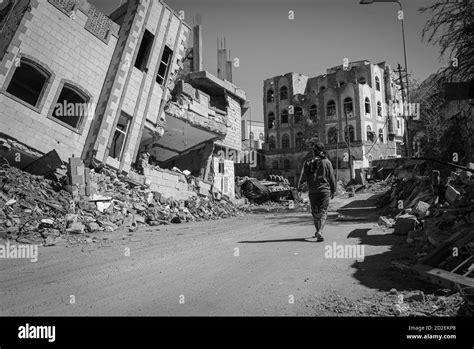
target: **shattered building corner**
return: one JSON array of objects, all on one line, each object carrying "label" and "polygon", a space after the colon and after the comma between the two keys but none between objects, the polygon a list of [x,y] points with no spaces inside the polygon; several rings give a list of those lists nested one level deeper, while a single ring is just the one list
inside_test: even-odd
[{"label": "shattered building corner", "polygon": [[[202,69],[202,42],[201,25],[191,29],[166,3],[151,1],[127,1],[108,17],[84,0],[21,1],[8,17],[2,17],[1,24],[6,38],[0,47],[0,111],[2,122],[0,134],[10,148],[2,148],[2,155],[21,169],[53,149],[64,162],[71,157],[79,158],[88,166],[104,166],[126,175],[170,197],[186,198],[197,194],[187,186],[185,175],[178,170],[185,171],[203,183],[199,186],[207,196],[211,190],[230,199],[234,199],[234,181],[233,160],[217,158],[216,151],[225,147],[240,152],[240,122],[247,103],[244,92],[231,83],[231,66],[225,62],[225,69],[218,68],[219,78]],[[191,36],[195,37],[192,49],[187,47]],[[13,156],[22,153],[20,161],[14,161]],[[227,51],[220,49],[220,53],[227,57]]]}]

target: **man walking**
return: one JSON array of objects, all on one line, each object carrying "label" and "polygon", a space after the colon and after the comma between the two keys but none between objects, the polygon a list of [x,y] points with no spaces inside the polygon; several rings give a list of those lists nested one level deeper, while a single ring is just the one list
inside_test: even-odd
[{"label": "man walking", "polygon": [[304,163],[297,189],[301,190],[302,183],[307,182],[309,193],[309,198],[311,206],[311,210],[316,230],[314,237],[318,243],[324,241],[322,233],[327,217],[327,212],[329,205],[329,200],[334,198],[336,188],[333,168],[331,163],[327,158],[323,144],[312,139],[310,142],[313,153],[313,157]]}]

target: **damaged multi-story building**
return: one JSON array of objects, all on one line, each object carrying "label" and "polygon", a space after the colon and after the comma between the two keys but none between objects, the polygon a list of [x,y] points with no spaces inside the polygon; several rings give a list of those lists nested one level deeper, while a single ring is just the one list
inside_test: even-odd
[{"label": "damaged multi-story building", "polygon": [[[194,32],[194,49],[186,48],[193,31],[182,18],[163,2],[148,0],[130,0],[107,16],[84,0],[22,0],[1,2],[0,37],[0,136],[9,146],[9,154],[1,154],[22,168],[38,157],[54,149],[63,161],[71,157],[81,158],[87,165],[103,165],[146,183],[153,189],[177,198],[185,198],[196,194],[185,175],[178,171],[169,171],[174,167],[189,171],[196,179],[202,181],[201,190],[215,188],[232,198],[234,185],[232,161],[218,158],[213,150],[215,145],[240,150],[240,118],[246,103],[245,93],[222,76],[216,77],[202,69],[202,40],[199,25]],[[191,53],[193,58],[192,69],[184,74],[182,69]]]},{"label": "damaged multi-story building", "polygon": [[267,173],[285,175],[292,184],[296,184],[304,160],[308,155],[307,139],[317,137],[326,147],[329,158],[337,169],[339,177],[350,179],[348,142],[350,146],[354,177],[357,170],[370,166],[371,160],[401,156],[403,148],[404,122],[402,115],[403,106],[395,75],[387,63],[372,64],[365,60],[341,65],[327,70],[326,74],[310,78],[301,74],[291,73],[264,80],[264,117],[266,136],[265,152],[266,156]]}]

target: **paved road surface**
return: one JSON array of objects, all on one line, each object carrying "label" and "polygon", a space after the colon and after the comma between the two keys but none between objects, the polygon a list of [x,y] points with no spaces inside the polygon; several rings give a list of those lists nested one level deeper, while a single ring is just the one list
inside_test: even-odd
[{"label": "paved road surface", "polygon": [[[266,315],[316,315],[312,306],[317,299],[336,292],[344,296],[355,298],[393,287],[390,277],[385,272],[390,261],[393,237],[377,228],[374,221],[341,222],[335,220],[336,212],[331,215],[325,231],[326,241],[321,244],[304,240],[313,234],[312,220],[308,212],[288,212],[257,214],[223,220],[147,228],[128,236],[124,233],[113,233],[102,243],[71,246],[40,247],[38,263],[22,260],[1,260],[1,315],[44,316],[81,315],[188,316],[231,315],[257,316]],[[352,259],[325,258],[325,246],[335,243],[342,245],[365,244],[365,258],[362,263]],[[360,195],[352,206],[372,206],[371,202],[359,201],[371,195]]]}]

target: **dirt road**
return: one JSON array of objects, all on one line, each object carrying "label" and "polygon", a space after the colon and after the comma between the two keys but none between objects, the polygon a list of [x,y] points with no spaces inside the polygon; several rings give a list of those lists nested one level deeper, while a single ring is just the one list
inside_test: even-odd
[{"label": "dirt road", "polygon": [[[131,235],[126,232],[101,235],[98,242],[72,246],[65,243],[52,247],[40,247],[38,260],[35,264],[27,260],[1,260],[2,298],[0,308],[0,315],[48,316],[123,315],[147,316],[276,315],[322,315],[315,306],[324,297],[337,294],[354,299],[394,288],[400,289],[406,286],[403,276],[389,271],[391,258],[399,254],[396,247],[401,238],[377,228],[371,201],[364,201],[370,194],[357,196],[346,212],[355,207],[368,220],[351,222],[337,221],[335,212],[331,212],[325,231],[326,241],[319,243],[306,241],[315,232],[309,212],[294,212],[254,214],[224,220],[155,227],[140,230]],[[325,258],[326,246],[340,245],[364,245],[365,258],[362,262],[352,258]],[[333,206],[349,203],[345,200],[333,202]]]}]

